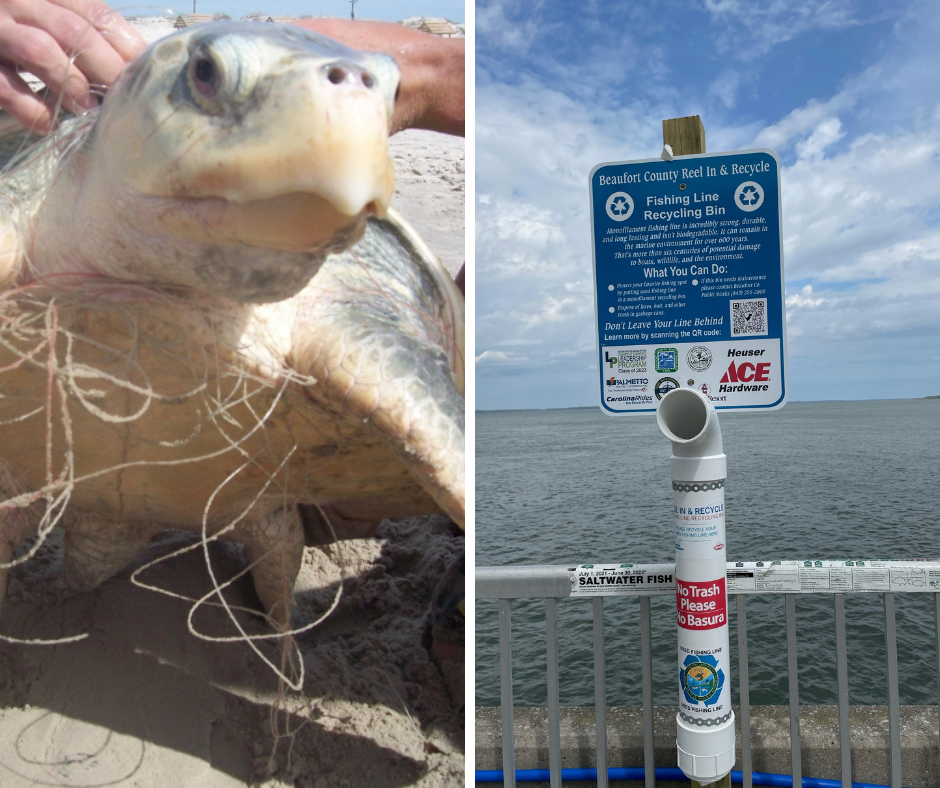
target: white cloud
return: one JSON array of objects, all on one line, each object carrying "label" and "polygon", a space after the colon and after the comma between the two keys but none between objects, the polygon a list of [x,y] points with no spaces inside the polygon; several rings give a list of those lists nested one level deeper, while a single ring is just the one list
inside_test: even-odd
[{"label": "white cloud", "polygon": [[579,319],[587,316],[588,312],[593,313],[593,304],[582,295],[557,298],[550,294],[546,294],[543,299],[542,308],[536,313],[531,314],[525,322],[525,329],[540,327],[545,323],[563,323],[573,319]]},{"label": "white cloud", "polygon": [[705,6],[722,28],[716,40],[718,52],[729,52],[746,62],[759,57],[777,45],[791,40],[809,31],[842,29],[864,23],[851,0],[752,0],[705,0]]},{"label": "white cloud", "polygon": [[[783,206],[785,222],[785,254],[788,276],[797,279],[812,275],[821,281],[835,282],[884,276],[907,277],[911,275],[907,269],[886,263],[887,257],[873,254],[916,236],[925,242],[924,217],[932,207],[940,205],[940,129],[926,132],[899,131],[894,135],[864,135],[853,140],[846,151],[826,157],[822,154],[801,158],[783,172]],[[835,125],[830,123],[822,138],[835,136]]]},{"label": "white cloud", "polygon": [[741,76],[739,72],[734,70],[728,69],[723,72],[713,81],[709,87],[709,94],[716,97],[723,103],[726,108],[731,109],[735,106],[737,95],[741,82]]},{"label": "white cloud", "polygon": [[488,3],[475,5],[475,31],[477,36],[485,37],[488,46],[522,55],[527,51],[531,43],[536,40],[538,32],[544,29],[539,11],[541,3],[537,2],[527,3],[525,16],[510,16],[507,12],[507,3],[502,0],[492,0]]},{"label": "white cloud", "polygon": [[503,367],[510,366],[518,366],[527,364],[529,361],[528,357],[520,354],[488,350],[477,355],[475,359],[477,365],[498,365]]},{"label": "white cloud", "polygon": [[821,123],[852,107],[856,100],[849,91],[842,91],[827,101],[821,102],[812,98],[803,106],[793,110],[780,120],[762,129],[754,139],[754,146],[770,148],[779,151],[785,147],[796,137],[801,137]]},{"label": "white cloud", "polygon": [[805,285],[800,292],[786,297],[786,307],[791,308],[815,308],[823,305],[827,302],[825,298],[814,298],[812,285]]},{"label": "white cloud", "polygon": [[809,136],[798,143],[796,149],[798,158],[804,160],[817,160],[821,158],[827,148],[846,135],[839,118],[828,118],[816,126]]},{"label": "white cloud", "polygon": [[[531,204],[514,203],[509,200],[497,197],[493,200],[490,195],[485,195],[486,199],[481,198],[481,204],[490,207],[486,212],[491,219],[485,224],[477,224],[476,233],[478,242],[502,243],[517,249],[528,248],[535,250],[543,250],[546,246],[561,243],[565,237],[558,228],[559,218],[554,211],[543,209]],[[494,261],[495,270],[500,271],[502,266],[499,261]]]}]

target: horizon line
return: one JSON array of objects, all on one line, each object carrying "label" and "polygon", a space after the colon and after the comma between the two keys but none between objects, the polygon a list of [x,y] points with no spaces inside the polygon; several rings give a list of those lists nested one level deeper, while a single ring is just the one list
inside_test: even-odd
[{"label": "horizon line", "polygon": [[[905,401],[935,399],[940,399],[940,394],[936,395],[927,395],[920,397],[911,397],[903,398],[899,397],[868,399],[835,399],[813,400],[790,400],[785,404],[806,404],[848,402],[876,402]],[[559,410],[592,409],[600,409],[600,404],[536,408],[476,408],[473,413],[502,412],[538,411]],[[644,415],[642,414],[630,413],[629,415]]]}]

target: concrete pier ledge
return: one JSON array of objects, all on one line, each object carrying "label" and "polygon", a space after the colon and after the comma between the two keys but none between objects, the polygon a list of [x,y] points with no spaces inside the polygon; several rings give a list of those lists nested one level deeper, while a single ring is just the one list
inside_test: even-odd
[{"label": "concrete pier ledge", "polygon": [[[901,706],[902,785],[911,788],[940,788],[940,732],[937,706]],[[852,781],[889,785],[889,731],[887,706],[851,706]],[[805,777],[841,779],[839,742],[838,709],[834,706],[802,706],[800,716],[802,770]],[[790,775],[789,709],[784,706],[751,706],[752,770]],[[643,725],[641,707],[612,707],[607,709],[609,767],[643,766]],[[594,707],[567,707],[561,709],[562,768],[595,767]],[[549,768],[546,708],[515,707],[514,714],[516,769]],[[502,748],[499,707],[476,707],[475,769],[502,769]],[[654,720],[656,766],[676,766],[676,707],[655,707]],[[737,722],[737,757],[734,769],[742,768],[739,708],[734,706]],[[659,787],[681,786],[687,788],[688,783],[657,783]],[[588,783],[571,781],[565,785],[584,786]]]}]

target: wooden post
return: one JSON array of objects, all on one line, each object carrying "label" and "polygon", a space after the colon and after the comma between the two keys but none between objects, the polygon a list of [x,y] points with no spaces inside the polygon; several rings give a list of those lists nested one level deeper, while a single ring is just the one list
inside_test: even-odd
[{"label": "wooden post", "polygon": [[[706,153],[705,132],[700,116],[695,115],[679,118],[662,120],[663,136],[663,143],[671,145],[674,156]],[[730,773],[716,783],[710,784],[716,788],[731,788],[731,777]],[[690,780],[692,788],[702,788],[701,784],[694,780]]]},{"label": "wooden post", "polygon": [[701,154],[706,152],[705,131],[700,116],[696,115],[686,117],[670,119],[664,119],[662,123],[664,144],[671,145],[674,155],[680,155]]}]

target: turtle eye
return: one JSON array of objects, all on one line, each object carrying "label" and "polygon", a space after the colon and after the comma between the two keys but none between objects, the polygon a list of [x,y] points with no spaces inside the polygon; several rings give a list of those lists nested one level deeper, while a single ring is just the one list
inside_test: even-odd
[{"label": "turtle eye", "polygon": [[194,59],[193,70],[193,83],[197,90],[203,95],[209,98],[214,97],[218,91],[220,80],[218,68],[212,59],[206,56],[200,56]]},{"label": "turtle eye", "polygon": [[222,67],[217,59],[204,48],[199,48],[192,55],[189,62],[187,72],[187,79],[192,96],[201,108],[209,112],[218,112],[221,108],[222,95],[226,77]]}]

